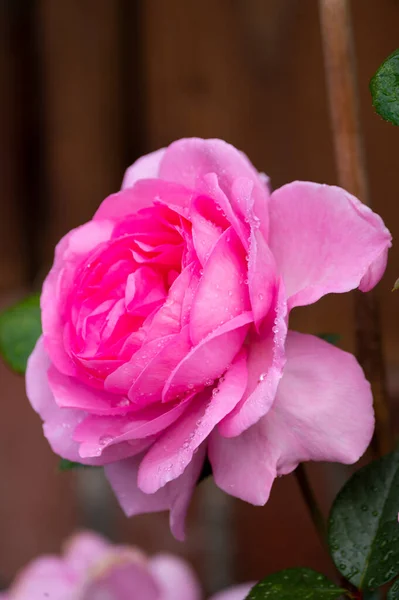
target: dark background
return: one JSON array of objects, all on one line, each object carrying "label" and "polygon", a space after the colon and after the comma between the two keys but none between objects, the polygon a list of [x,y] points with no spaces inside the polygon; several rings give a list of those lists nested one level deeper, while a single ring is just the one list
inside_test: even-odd
[{"label": "dark background", "polygon": [[[269,174],[274,187],[295,179],[337,183],[325,88],[317,0],[0,0],[0,302],[3,306],[39,285],[51,263],[55,242],[71,228],[89,219],[103,198],[119,188],[124,169],[139,156],[183,136],[222,137],[246,152],[258,169]],[[57,461],[42,436],[40,423],[25,399],[23,380],[0,367],[1,396],[0,429],[0,580],[7,584],[18,568],[39,552],[58,551],[62,540],[76,527],[96,526],[116,540],[134,542],[151,551],[170,549],[190,557],[209,590],[232,581],[256,578],[278,568],[305,564],[328,572],[332,570],[313,531],[293,476],[277,481],[269,504],[260,510],[216,492],[210,481],[198,489],[192,509],[187,544],[178,544],[170,536],[165,515],[152,515],[129,520],[123,517],[99,472],[57,474]],[[399,232],[398,184],[399,130],[374,115],[367,83],[381,61],[399,45],[399,3],[395,0],[351,0],[362,119],[373,207],[381,214],[395,237]],[[353,349],[353,297],[349,295],[327,297],[314,306],[296,311],[290,325],[307,332],[339,332],[342,348]],[[399,384],[398,319],[399,297],[390,291],[399,273],[398,249],[393,246],[387,273],[378,289],[381,297],[384,346],[394,421]],[[339,466],[312,465],[308,468],[319,497],[326,508],[348,472]]]}]

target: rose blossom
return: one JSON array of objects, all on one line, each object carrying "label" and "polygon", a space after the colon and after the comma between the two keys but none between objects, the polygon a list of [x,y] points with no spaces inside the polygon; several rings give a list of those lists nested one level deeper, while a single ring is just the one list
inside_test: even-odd
[{"label": "rose blossom", "polygon": [[[75,535],[67,542],[63,556],[43,556],[31,562],[17,577],[9,591],[0,594],[1,600],[70,600],[131,600],[135,598],[142,600],[201,600],[202,596],[199,584],[193,571],[183,559],[167,554],[159,554],[149,558],[136,548],[125,546],[113,546],[97,534],[86,532]],[[214,596],[209,600],[244,600],[253,584],[242,584]]]},{"label": "rose blossom", "polygon": [[41,298],[43,334],[30,358],[27,371],[27,394],[44,422],[44,431],[54,451],[69,460],[104,466],[109,480],[127,515],[169,509],[172,531],[182,539],[185,513],[207,455],[217,485],[227,492],[259,506],[266,502],[275,476],[291,472],[303,460],[355,462],[366,449],[374,428],[371,389],[354,357],[314,336],[287,331],[288,314],[292,308],[313,303],[327,293],[372,289],[384,273],[391,237],[380,217],[339,187],[296,181],[270,193],[266,177],[259,175],[244,154],[220,140],[186,139],[142,158],[127,170],[121,191],[105,199],[91,221],[67,234],[56,247],[54,264],[45,281]]}]

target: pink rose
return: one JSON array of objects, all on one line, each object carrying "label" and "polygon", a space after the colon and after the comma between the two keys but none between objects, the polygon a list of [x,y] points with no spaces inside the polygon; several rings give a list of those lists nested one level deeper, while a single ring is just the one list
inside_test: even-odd
[{"label": "pink rose", "polygon": [[[43,556],[35,560],[23,569],[8,592],[0,595],[1,600],[69,600],[129,600],[136,598],[143,600],[199,600],[203,597],[196,577],[189,565],[182,559],[171,555],[161,554],[149,558],[136,548],[125,546],[113,546],[97,534],[88,532],[75,535],[67,542],[63,556]],[[245,584],[226,591],[210,600],[243,600],[253,584]]]},{"label": "pink rose", "polygon": [[300,461],[317,460],[353,463],[364,452],[371,438],[374,422],[370,387],[354,357],[313,336],[287,331],[288,314],[292,307],[311,304],[327,293],[371,289],[384,273],[391,237],[381,218],[340,187],[297,181],[270,193],[265,176],[260,176],[242,152],[219,140],[186,139],[138,160],[126,173],[122,191],[105,199],[91,221],[67,234],[57,246],[54,264],[45,281],[41,298],[43,333],[28,363],[27,390],[32,405],[44,421],[44,432],[55,452],[72,461],[102,465],[127,515],[169,509],[173,534],[183,538],[184,516],[207,455],[218,487],[257,506],[266,503],[275,476],[292,472]]}]

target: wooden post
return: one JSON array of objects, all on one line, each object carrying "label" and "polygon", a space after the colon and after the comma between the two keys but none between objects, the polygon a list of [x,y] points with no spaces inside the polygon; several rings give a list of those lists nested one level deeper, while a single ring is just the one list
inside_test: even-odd
[{"label": "wooden post", "polygon": [[[348,0],[319,0],[321,28],[324,51],[326,75],[339,184],[361,200],[367,205],[371,205],[363,150],[357,93],[357,83],[352,31]],[[390,428],[385,377],[385,371],[381,338],[380,315],[378,299],[374,290],[366,294],[357,292],[355,298],[356,340],[358,358],[372,386],[376,419],[375,442],[377,451],[381,455],[389,451],[392,445],[392,433]]]}]

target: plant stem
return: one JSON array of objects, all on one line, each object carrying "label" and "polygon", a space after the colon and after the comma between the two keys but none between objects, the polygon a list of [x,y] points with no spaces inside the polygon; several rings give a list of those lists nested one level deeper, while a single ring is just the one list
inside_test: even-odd
[{"label": "plant stem", "polygon": [[[339,184],[366,204],[371,206],[362,140],[357,93],[357,84],[353,37],[348,0],[319,0],[321,31],[323,43],[328,94]],[[356,343],[358,358],[372,386],[376,419],[376,426],[374,442],[377,453],[382,455],[390,451],[393,445],[387,400],[385,370],[382,347],[379,304],[375,291],[364,294],[357,292],[355,299]]]},{"label": "plant stem", "polygon": [[304,464],[299,464],[299,465],[294,472],[304,500],[307,506],[310,516],[323,546],[327,546],[327,532],[324,518],[312,489]]}]

